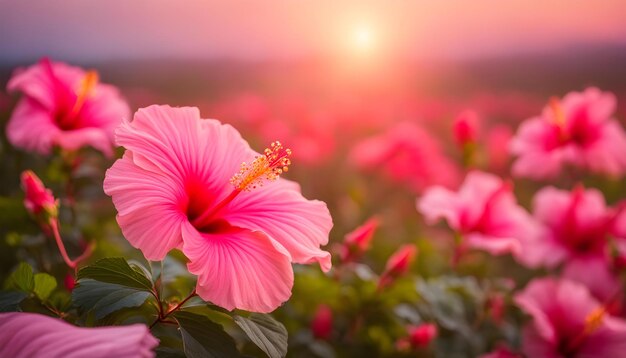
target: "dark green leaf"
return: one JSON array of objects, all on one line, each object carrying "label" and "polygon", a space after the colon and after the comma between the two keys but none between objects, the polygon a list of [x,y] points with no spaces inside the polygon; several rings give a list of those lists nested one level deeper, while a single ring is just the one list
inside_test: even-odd
[{"label": "dark green leaf", "polygon": [[4,291],[0,293],[0,312],[8,312],[15,311],[19,310],[19,305],[28,295],[27,293],[19,291]]},{"label": "dark green leaf", "polygon": [[34,287],[34,277],[32,268],[28,263],[21,262],[16,269],[11,275],[9,279],[10,285],[20,290],[27,292],[32,292]]},{"label": "dark green leaf", "polygon": [[94,264],[83,268],[78,272],[78,279],[82,279],[86,278],[108,283],[120,285],[133,288],[144,291],[152,291],[152,284],[150,279],[136,269],[132,268],[124,258],[106,258],[98,261]]},{"label": "dark green leaf", "polygon": [[158,358],[185,358],[185,353],[177,349],[169,347],[159,347],[155,350],[156,356]]},{"label": "dark green leaf", "polygon": [[72,291],[72,299],[77,306],[87,311],[93,311],[97,319],[101,319],[109,314],[124,308],[141,306],[151,294],[151,293],[115,284],[102,282],[89,279],[80,279],[78,286]]},{"label": "dark green leaf", "polygon": [[51,294],[57,286],[56,279],[52,276],[46,273],[38,273],[34,275],[34,292],[37,296],[42,302],[46,302]]},{"label": "dark green leaf", "polygon": [[287,331],[282,324],[269,315],[265,314],[252,313],[249,317],[234,316],[234,321],[239,325],[249,338],[271,358],[283,357],[287,354],[288,335]]},{"label": "dark green leaf", "polygon": [[173,315],[179,323],[185,351],[186,355],[191,358],[220,357],[242,357],[236,348],[234,340],[224,331],[222,326],[213,322],[204,316],[183,311],[179,311]]}]

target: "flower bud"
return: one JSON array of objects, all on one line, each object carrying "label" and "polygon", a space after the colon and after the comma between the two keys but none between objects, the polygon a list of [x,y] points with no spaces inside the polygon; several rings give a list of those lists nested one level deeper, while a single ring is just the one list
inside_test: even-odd
[{"label": "flower bud", "polygon": [[54,197],[51,191],[45,187],[39,178],[31,170],[26,170],[21,175],[21,186],[25,193],[24,206],[30,214],[38,218],[43,215],[46,219],[52,218],[56,218],[58,214],[58,202]]},{"label": "flower bud", "polygon": [[333,320],[333,316],[332,311],[329,306],[323,304],[319,305],[311,323],[311,330],[315,339],[328,340],[332,334]]},{"label": "flower bud", "polygon": [[362,225],[346,235],[343,243],[340,249],[340,255],[342,262],[351,262],[356,260],[362,256],[369,248],[374,234],[380,223],[379,219],[373,216]]}]

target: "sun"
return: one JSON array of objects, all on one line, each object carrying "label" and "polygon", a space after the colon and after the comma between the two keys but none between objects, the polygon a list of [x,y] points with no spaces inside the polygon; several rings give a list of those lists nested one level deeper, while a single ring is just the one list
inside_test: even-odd
[{"label": "sun", "polygon": [[375,43],[375,35],[370,26],[361,25],[353,29],[352,40],[352,44],[355,50],[360,53],[369,53],[373,50]]}]

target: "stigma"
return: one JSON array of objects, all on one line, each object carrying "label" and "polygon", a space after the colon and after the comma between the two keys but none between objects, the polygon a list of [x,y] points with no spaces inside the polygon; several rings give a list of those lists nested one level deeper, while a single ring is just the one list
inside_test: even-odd
[{"label": "stigma", "polygon": [[269,181],[277,180],[282,173],[287,172],[291,163],[290,157],[292,153],[290,149],[284,147],[279,141],[271,142],[270,147],[265,149],[262,155],[256,156],[251,163],[243,162],[239,171],[230,179],[230,183],[234,186],[236,191],[250,191],[258,187],[263,186],[264,182]]}]

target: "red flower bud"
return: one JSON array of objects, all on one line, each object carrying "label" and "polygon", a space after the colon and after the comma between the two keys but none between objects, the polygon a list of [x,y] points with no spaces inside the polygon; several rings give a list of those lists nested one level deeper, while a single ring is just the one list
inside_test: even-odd
[{"label": "red flower bud", "polygon": [[428,346],[432,340],[436,338],[438,334],[438,330],[436,325],[431,323],[425,323],[418,326],[410,326],[408,330],[409,332],[409,338],[411,345],[415,348],[419,348]]},{"label": "red flower bud", "polygon": [[332,333],[333,321],[333,314],[331,309],[327,305],[321,304],[318,308],[311,322],[311,330],[313,334],[316,339],[327,340],[329,339]]}]

